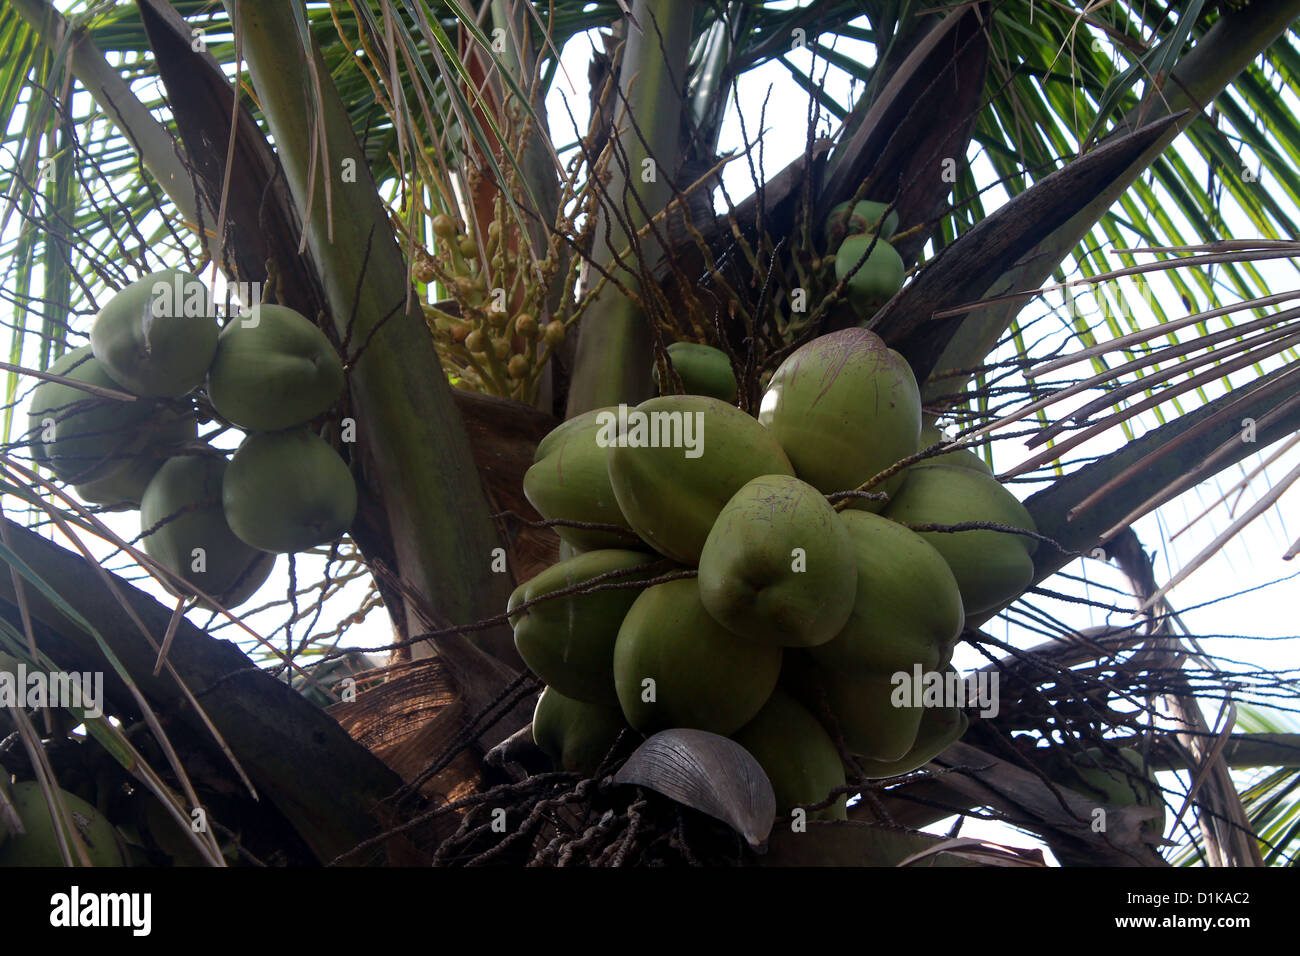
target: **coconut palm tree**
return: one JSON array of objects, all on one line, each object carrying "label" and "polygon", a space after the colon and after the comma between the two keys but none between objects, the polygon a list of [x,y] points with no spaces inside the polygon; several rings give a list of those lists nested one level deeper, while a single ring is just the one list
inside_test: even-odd
[{"label": "coconut palm tree", "polygon": [[[1257,865],[1288,854],[1252,826],[1229,769],[1298,766],[1293,736],[1230,735],[1234,692],[1296,695],[1284,677],[1231,674],[1181,624],[1170,589],[1273,503],[1299,475],[1276,472],[1300,419],[1291,293],[1270,286],[1296,252],[1289,212],[1300,200],[1300,130],[1285,103],[1297,93],[1296,0],[1136,5],[856,2],[400,3],[384,0],[265,4],[142,0],[136,5],[10,0],[1,11],[5,290],[14,306],[8,380],[3,557],[14,573],[0,583],[0,649],[25,662],[82,671],[109,666],[109,719],[9,711],[20,749],[0,754],[7,769],[70,789],[104,771],[126,784],[101,800],[141,860],[217,863],[246,856],[278,862],[597,862],[734,857],[752,820],[752,793],[721,792],[707,769],[674,803],[653,771],[636,788],[537,772],[526,726],[539,685],[519,661],[504,612],[512,587],[558,559],[558,541],[520,491],[538,440],[562,420],[607,405],[640,401],[673,376],[664,347],[677,339],[714,344],[732,357],[742,410],[755,412],[765,379],[787,354],[819,334],[863,323],[907,359],[928,410],[1025,488],[1039,537],[1032,586],[1002,613],[1048,639],[1023,648],[970,623],[962,637],[1002,679],[1002,707],[916,773],[880,782],[850,781],[849,822],[769,835],[776,863],[1035,862],[1033,855],[918,832],[942,819],[983,812],[1038,835],[1064,863],[1161,864],[1151,801],[1063,785],[1068,763],[1086,759],[1129,777],[1181,769],[1192,796],[1169,830],[1216,864]],[[22,455],[30,437],[13,415],[37,372],[78,343],[109,291],[168,263],[258,290],[316,320],[344,359],[348,391],[327,432],[358,480],[360,503],[347,539],[293,564],[286,595],[258,612],[286,645],[259,644],[260,663],[310,686],[326,679],[300,662],[337,642],[293,640],[344,579],[373,582],[354,618],[382,605],[395,633],[382,684],[326,713],[213,635],[252,621],[160,604],[126,578],[166,572]],[[1161,587],[1132,525],[1178,495],[1280,445],[1245,481],[1266,488],[1240,518],[1217,512],[1214,545]],[[833,208],[852,199],[885,203],[901,223],[892,241],[910,272],[901,290],[868,316],[851,306],[822,233]],[[1138,622],[1085,633],[1043,608],[1072,563],[1101,558],[1121,570]],[[808,93],[809,110],[794,123],[743,102],[744,143],[722,149],[738,81],[776,64]],[[597,29],[584,122],[550,97],[566,44]],[[767,170],[756,131],[770,122],[807,145],[785,169]],[[180,822],[201,806],[215,823],[178,839],[158,810]],[[488,818],[487,792],[522,822],[501,836]],[[1100,292],[1136,298],[1162,281],[1168,291],[1110,313]],[[749,172],[750,196],[721,187],[728,165]],[[213,441],[229,429],[200,398]],[[1003,448],[1027,437],[1033,450],[1012,462]],[[875,50],[871,63],[843,52],[854,42]],[[681,810],[709,807],[731,827]],[[852,80],[847,101],[828,79]],[[81,553],[43,538],[44,526]]]}]

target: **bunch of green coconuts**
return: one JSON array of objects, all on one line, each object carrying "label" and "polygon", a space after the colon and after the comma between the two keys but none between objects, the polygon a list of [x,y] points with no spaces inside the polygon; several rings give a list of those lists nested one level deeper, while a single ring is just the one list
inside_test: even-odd
[{"label": "bunch of green coconuts", "polygon": [[[920,460],[869,490],[888,497],[828,496],[858,489],[892,465],[946,439],[923,415],[917,383],[906,361],[872,332],[856,327],[818,337],[794,352],[774,371],[755,419],[735,406],[736,380],[726,355],[706,346],[678,342],[667,351],[689,394],[662,395],[631,409],[599,409],[566,421],[542,439],[523,484],[527,498],[546,519],[558,519],[563,559],[517,588],[508,603],[516,644],[525,662],[547,685],[536,706],[533,739],[562,769],[592,774],[625,727],[646,735],[670,728],[693,728],[731,737],[755,756],[773,783],[779,812],[823,801],[846,779],[837,736],[868,777],[896,776],[922,766],[964,733],[968,721],[959,707],[895,706],[893,674],[945,671],[962,628],[977,625],[1025,590],[1032,578],[1035,538],[1002,530],[914,531],[912,527],[982,522],[1034,532],[1032,518],[973,452],[960,449]],[[844,818],[843,798],[818,812],[825,818]]]},{"label": "bunch of green coconuts", "polygon": [[[34,390],[29,411],[32,456],[85,501],[112,510],[139,508],[145,552],[185,582],[230,609],[247,600],[268,578],[277,554],[308,549],[338,539],[353,521],[357,498],[355,482],[343,458],[309,426],[339,401],[345,386],[343,367],[332,344],[315,324],[289,308],[264,303],[220,328],[210,292],[199,277],[176,269],[149,274],[122,289],[96,314],[88,345],[65,352],[48,368],[51,374],[90,387],[84,390],[66,381],[45,380]],[[199,415],[219,419],[247,433],[233,457],[196,439]],[[189,593],[180,582],[166,582],[175,593]]]}]

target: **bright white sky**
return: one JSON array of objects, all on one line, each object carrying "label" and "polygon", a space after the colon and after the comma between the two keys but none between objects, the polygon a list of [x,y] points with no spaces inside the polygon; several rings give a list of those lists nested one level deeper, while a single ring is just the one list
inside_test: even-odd
[{"label": "bright white sky", "polygon": [[[1244,635],[1275,640],[1217,639],[1206,642],[1209,651],[1279,674],[1296,675],[1296,581],[1285,581],[1230,602],[1212,603],[1218,598],[1300,571],[1300,562],[1284,563],[1280,556],[1300,532],[1295,507],[1300,491],[1295,491],[1278,506],[1271,508],[1173,593],[1171,599],[1194,634]],[[758,110],[770,90],[766,127],[763,131],[764,165],[770,176],[803,151],[806,97],[779,63],[771,63],[745,76],[738,91],[751,138],[758,128]],[[1135,530],[1148,549],[1157,551],[1157,579],[1163,582],[1205,547],[1231,520],[1222,506],[1172,541],[1170,537],[1215,500],[1219,492],[1207,482],[1135,524]],[[548,104],[556,141],[567,142],[567,118],[557,99],[563,94],[581,127],[586,125],[588,40],[579,36],[565,48],[563,60],[574,89],[563,74],[557,80]],[[360,582],[345,587],[331,602],[316,631],[326,630],[360,604],[366,590]],[[348,644],[356,646],[384,644],[392,638],[382,609],[349,632]],[[1037,603],[1080,628],[1105,623],[1096,610],[1040,599]],[[1085,560],[1067,569],[1099,583],[1126,590],[1125,581],[1111,565]],[[724,176],[729,192],[737,201],[753,190],[744,160],[731,165]],[[962,832],[1022,845],[1032,842],[1026,835],[973,821]],[[998,637],[1023,647],[1044,639],[1004,622],[990,622],[985,629]],[[1019,443],[1005,442],[995,446],[997,470],[1006,471],[1028,455]],[[1275,291],[1297,287],[1295,273],[1281,265],[1260,266]],[[725,151],[741,144],[740,123],[733,103],[723,131],[721,148]],[[139,533],[136,514],[110,515],[105,520],[127,538]],[[1275,481],[1300,463],[1299,446],[1269,467],[1268,476]],[[1086,589],[1059,578],[1049,583],[1054,589],[1112,601],[1109,591]],[[847,75],[831,69],[826,88],[842,102],[850,99]],[[287,560],[282,557],[264,594],[284,594],[288,585]],[[283,608],[249,619],[251,627],[265,631],[281,624]],[[298,581],[313,581],[321,559],[299,556]],[[874,53],[869,45],[844,40],[837,49],[871,61]],[[1123,438],[1113,434],[1076,452],[1098,454],[1117,446]],[[987,183],[995,177],[982,156],[971,156],[979,183]],[[1186,313],[1167,287],[1157,293],[1170,315]],[[978,666],[984,658],[964,648],[953,662],[960,668]],[[1268,484],[1256,482],[1235,506],[1239,515]],[[1227,212],[1236,238],[1252,235],[1234,208]],[[1021,315],[1025,319],[1046,314],[1042,303],[1031,303]],[[807,70],[812,56],[806,51],[794,51],[792,60]],[[140,584],[169,604],[174,602],[148,579]],[[997,207],[1003,194],[996,189],[984,198],[987,208]],[[1226,489],[1236,478],[1231,471],[1217,484]],[[1059,327],[1059,319],[1048,316],[1041,328]],[[1154,422],[1148,417],[1140,420],[1139,433]],[[1032,490],[1020,484],[1016,494],[1026,497]],[[236,633],[222,631],[223,636],[238,640]],[[1127,620],[1122,612],[1113,622]]]}]

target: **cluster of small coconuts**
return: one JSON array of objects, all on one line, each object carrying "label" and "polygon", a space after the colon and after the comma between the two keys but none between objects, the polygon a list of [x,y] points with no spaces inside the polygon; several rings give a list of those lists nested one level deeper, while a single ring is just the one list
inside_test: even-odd
[{"label": "cluster of small coconuts", "polygon": [[[896,706],[894,674],[950,671],[950,656],[964,626],[977,624],[1024,591],[1032,579],[1035,539],[1012,530],[914,531],[913,527],[979,522],[1034,532],[1031,517],[974,453],[963,448],[922,459],[870,489],[886,498],[833,494],[858,490],[890,466],[946,440],[923,416],[917,383],[905,360],[868,329],[852,328],[819,337],[795,351],[774,371],[755,419],[735,406],[736,381],[726,354],[706,346],[679,342],[668,354],[689,394],[662,395],[634,407],[598,409],[566,421],[542,439],[524,482],[525,495],[545,518],[559,520],[563,559],[516,589],[508,607],[520,656],[547,685],[534,711],[533,738],[559,768],[593,774],[625,727],[646,735],[670,728],[694,728],[734,738],[756,758],[773,783],[779,812],[824,801],[846,779],[837,737],[868,777],[891,777],[922,766],[964,732],[968,722],[960,706]],[[823,818],[844,818],[844,798],[817,811]]]},{"label": "cluster of small coconuts", "polygon": [[[220,327],[212,295],[199,277],[176,269],[146,275],[114,295],[95,317],[89,344],[64,353],[48,369],[62,380],[44,380],[34,391],[29,408],[32,456],[87,502],[112,510],[139,508],[145,552],[182,580],[165,582],[178,595],[196,589],[229,609],[249,599],[269,576],[277,553],[302,551],[338,539],[352,523],[358,498],[354,478],[340,455],[309,426],[340,400],[345,384],[341,360],[323,331],[301,314],[281,305],[260,304]],[[243,430],[247,434],[233,457],[197,439],[200,414]]]}]

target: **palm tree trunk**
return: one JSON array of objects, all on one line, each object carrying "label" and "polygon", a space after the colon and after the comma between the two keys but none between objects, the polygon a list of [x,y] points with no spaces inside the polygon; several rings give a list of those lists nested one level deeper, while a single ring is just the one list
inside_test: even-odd
[{"label": "palm tree trunk", "polygon": [[[495,617],[504,610],[511,588],[510,575],[491,571],[497,539],[467,438],[408,279],[402,258],[346,111],[315,45],[303,50],[292,4],[257,4],[228,0],[227,7],[241,36],[246,61],[282,165],[303,219],[308,251],[322,279],[338,339],[351,343],[350,377],[365,488],[386,510],[407,610],[406,628],[414,635]],[[521,669],[508,627],[476,632],[471,642],[453,632],[432,641],[450,667],[472,711],[486,706]]]},{"label": "palm tree trunk", "polygon": [[[627,255],[631,238],[626,227],[638,228],[668,205],[681,151],[681,123],[686,65],[692,30],[692,7],[670,0],[638,0],[633,5],[620,67],[611,175],[606,190],[605,222],[598,226],[592,256],[594,264],[614,272],[633,290],[639,288],[641,276],[615,266],[616,257]],[[647,398],[651,388],[650,330],[642,308],[609,283],[589,309],[581,329],[568,401],[568,418],[599,407]],[[651,235],[633,245],[632,256],[650,270],[660,257],[660,246]]]}]

